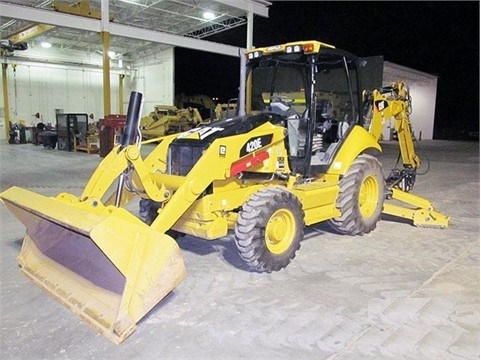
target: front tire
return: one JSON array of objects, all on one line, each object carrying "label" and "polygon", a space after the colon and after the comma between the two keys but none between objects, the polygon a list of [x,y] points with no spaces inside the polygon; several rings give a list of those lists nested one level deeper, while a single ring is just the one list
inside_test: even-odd
[{"label": "front tire", "polygon": [[239,255],[252,270],[259,272],[268,272],[277,271],[287,266],[295,256],[296,252],[300,247],[300,242],[303,238],[304,232],[304,214],[301,203],[295,195],[287,190],[280,187],[270,187],[253,194],[247,202],[243,205],[242,210],[238,215],[237,223],[235,227],[235,242]]},{"label": "front tire", "polygon": [[384,178],[381,163],[373,156],[362,154],[355,160],[346,174],[341,180],[339,184],[340,189],[336,204],[342,215],[339,217],[329,220],[328,223],[337,233],[348,235],[362,235],[370,232],[375,229],[382,212],[383,205],[385,197],[384,190]]},{"label": "front tire", "polygon": [[[161,206],[161,203],[155,202],[149,199],[141,199],[139,202],[139,218],[148,225],[150,226],[157,217],[158,215],[158,210]],[[175,230],[171,229],[165,233],[175,240],[181,238],[184,234]]]},{"label": "front tire", "polygon": [[139,215],[140,219],[150,226],[156,218],[158,216],[158,212],[157,212],[160,207],[160,203],[157,203],[149,199],[141,199],[139,202]]}]

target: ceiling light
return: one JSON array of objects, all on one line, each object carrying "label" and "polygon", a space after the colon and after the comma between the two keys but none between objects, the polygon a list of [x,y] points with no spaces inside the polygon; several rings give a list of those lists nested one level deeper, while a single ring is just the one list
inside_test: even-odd
[{"label": "ceiling light", "polygon": [[113,51],[108,51],[108,55],[110,58],[114,58],[116,57],[116,53]]},{"label": "ceiling light", "polygon": [[46,49],[51,48],[52,44],[48,42],[41,42],[41,47],[46,48]]},{"label": "ceiling light", "polygon": [[215,14],[214,13],[209,11],[205,11],[203,14],[203,18],[207,20],[213,20],[215,18]]},{"label": "ceiling light", "polygon": [[139,6],[143,7],[147,7],[148,6],[142,3],[136,2],[139,0],[135,1],[137,0],[119,0],[122,2],[130,4]]}]

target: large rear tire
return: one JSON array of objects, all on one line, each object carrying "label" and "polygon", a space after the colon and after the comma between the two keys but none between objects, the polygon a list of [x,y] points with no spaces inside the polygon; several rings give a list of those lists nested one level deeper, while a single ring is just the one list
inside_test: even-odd
[{"label": "large rear tire", "polygon": [[268,272],[277,271],[287,266],[295,256],[296,252],[300,247],[300,242],[303,238],[304,232],[304,214],[301,203],[295,195],[287,190],[280,187],[270,187],[253,194],[247,202],[243,205],[242,210],[239,214],[235,228],[235,242],[239,255],[251,269],[257,272]]},{"label": "large rear tire", "polygon": [[346,174],[340,181],[340,191],[336,202],[336,206],[340,211],[342,215],[327,222],[337,233],[348,235],[362,235],[370,232],[375,229],[382,212],[383,205],[385,197],[384,190],[384,178],[381,164],[376,158],[369,155],[362,154],[355,160]]}]

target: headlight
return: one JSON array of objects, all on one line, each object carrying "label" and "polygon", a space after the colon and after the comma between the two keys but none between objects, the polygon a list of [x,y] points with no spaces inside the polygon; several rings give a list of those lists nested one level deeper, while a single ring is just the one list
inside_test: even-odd
[{"label": "headlight", "polygon": [[262,54],[262,52],[258,51],[256,51],[248,54],[248,57],[251,61],[251,59],[260,57]]},{"label": "headlight", "polygon": [[301,52],[303,48],[299,45],[296,45],[292,46],[287,46],[286,49],[286,53],[296,53]]}]

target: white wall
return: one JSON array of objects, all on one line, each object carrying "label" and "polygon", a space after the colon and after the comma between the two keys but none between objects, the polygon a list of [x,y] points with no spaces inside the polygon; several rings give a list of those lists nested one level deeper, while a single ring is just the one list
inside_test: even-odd
[{"label": "white wall", "polygon": [[392,82],[397,81],[404,81],[410,89],[410,93],[412,100],[412,112],[410,119],[416,139],[433,139],[434,120],[437,88],[437,77],[433,75],[421,72],[395,64],[384,61],[383,83],[384,87]]},{"label": "white wall", "polygon": [[[62,109],[66,113],[85,113],[94,115],[93,122],[103,117],[103,82],[102,71],[98,69],[81,68],[81,67],[28,63],[14,66],[9,64],[7,70],[8,93],[10,112],[10,121],[14,124],[24,120],[27,126],[34,125],[40,121],[56,125],[55,109]],[[118,74],[112,74],[110,79],[111,83],[111,105],[113,113],[117,113],[118,105]],[[32,114],[41,113],[41,119],[37,119]],[[2,128],[1,136],[5,139],[5,132]],[[2,92],[2,108],[3,106],[3,90]]]},{"label": "white wall", "polygon": [[[97,121],[104,116],[103,103],[103,79],[102,70],[88,65],[64,65],[41,62],[20,62],[15,65],[9,64],[7,68],[7,76],[10,113],[10,121],[14,124],[24,120],[27,126],[35,125],[40,121],[56,125],[55,109],[62,109],[66,113],[85,113],[94,115],[92,122]],[[174,105],[175,98],[174,69],[174,49],[170,48],[148,58],[142,58],[125,71],[123,90],[123,113],[126,114],[131,91],[135,90],[143,93],[144,97],[143,116],[154,110],[154,105]],[[120,114],[119,101],[119,70],[111,71],[110,81],[111,89],[111,114]],[[3,112],[3,88],[0,86],[0,139],[6,139]],[[34,117],[35,113],[41,113],[41,120]]]},{"label": "white wall", "polygon": [[[174,68],[174,49],[172,48],[160,52],[154,56],[149,58],[141,59],[132,66],[136,69],[132,74],[130,88],[131,89],[142,93],[144,97],[143,116],[147,115],[154,110],[155,105],[174,105],[175,97]],[[124,97],[125,109],[127,109],[128,102],[130,95],[130,91],[125,91]]]}]

